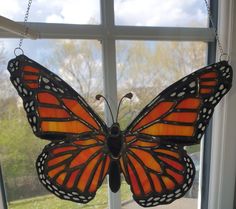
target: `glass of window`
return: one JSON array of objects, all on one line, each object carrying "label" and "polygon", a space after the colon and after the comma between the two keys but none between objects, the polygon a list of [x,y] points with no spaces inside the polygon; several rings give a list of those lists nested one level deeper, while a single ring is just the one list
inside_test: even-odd
[{"label": "glass of window", "polygon": [[166,1],[158,0],[148,0],[144,1],[140,0],[114,0],[115,16],[115,22],[117,25],[148,26],[157,26],[180,27],[207,27],[207,11],[205,6],[204,1],[193,1],[183,0],[179,1],[171,0]]},{"label": "glass of window", "polygon": [[[43,0],[33,1],[31,5],[30,12],[29,21],[33,22],[52,23],[57,23],[78,24],[100,24],[100,0],[66,0],[68,1],[60,0],[49,0],[51,1]],[[28,1],[8,0],[10,1],[5,1],[0,10],[1,15],[16,21],[23,21],[24,14],[26,10]]]}]

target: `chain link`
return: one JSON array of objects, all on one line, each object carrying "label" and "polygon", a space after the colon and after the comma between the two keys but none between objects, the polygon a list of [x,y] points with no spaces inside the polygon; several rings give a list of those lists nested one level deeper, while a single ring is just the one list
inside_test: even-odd
[{"label": "chain link", "polygon": [[[29,28],[28,28],[26,23],[27,23],[29,17],[30,7],[31,9],[32,0],[29,0],[28,3],[26,11],[24,18],[24,23],[23,21],[25,29],[24,33],[22,33],[23,36],[27,36]],[[23,44],[24,37],[20,38],[19,42],[18,47],[15,48],[14,53],[17,57],[17,51],[20,51],[21,54],[24,54],[24,52],[22,48],[22,44]]]},{"label": "chain link", "polygon": [[207,10],[210,22],[211,22],[212,27],[214,31],[214,35],[216,39],[218,48],[220,53],[220,58],[224,57],[224,56],[228,54],[226,52],[225,54],[221,43],[220,40],[216,27],[215,23],[214,23],[210,8],[209,4],[208,4],[207,0],[204,0]]}]

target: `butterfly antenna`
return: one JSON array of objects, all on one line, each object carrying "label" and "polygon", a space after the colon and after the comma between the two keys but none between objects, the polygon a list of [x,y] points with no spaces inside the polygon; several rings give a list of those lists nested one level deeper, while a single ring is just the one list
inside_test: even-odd
[{"label": "butterfly antenna", "polygon": [[119,102],[117,113],[116,118],[116,123],[118,121],[118,117],[121,104],[124,98],[132,99],[133,95],[130,91],[129,93],[128,93],[121,98]]},{"label": "butterfly antenna", "polygon": [[111,108],[106,98],[102,95],[98,94],[97,96],[96,94],[96,98],[95,96],[96,100],[101,100],[99,99],[103,98],[107,105],[109,109],[112,119],[112,120],[114,124],[114,118],[112,113]]}]

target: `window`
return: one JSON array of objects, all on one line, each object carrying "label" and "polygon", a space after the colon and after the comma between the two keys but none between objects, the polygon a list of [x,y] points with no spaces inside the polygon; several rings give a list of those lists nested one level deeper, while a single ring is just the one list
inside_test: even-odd
[{"label": "window", "polygon": [[[214,38],[211,32],[207,27],[207,13],[203,4],[198,1],[184,1],[183,8],[177,8],[173,12],[173,5],[177,1],[145,1],[131,0],[123,1],[119,0],[83,1],[50,1],[50,5],[47,5],[48,13],[44,9],[45,1],[35,1],[32,5],[30,20],[37,23],[31,23],[31,27],[41,32],[42,40],[25,40],[23,46],[25,54],[62,76],[71,85],[102,115],[104,111],[103,104],[93,100],[95,95],[101,93],[105,94],[111,104],[113,113],[116,113],[117,99],[129,91],[135,92],[135,97],[132,102],[125,102],[119,115],[121,126],[125,127],[140,110],[155,96],[163,89],[179,78],[206,64],[208,56],[214,56],[213,52],[208,53],[208,43],[213,43]],[[3,80],[0,88],[2,97],[1,102],[1,107],[8,107],[1,113],[0,153],[9,209],[28,208],[45,208],[45,203],[48,209],[52,207],[63,208],[82,208],[85,206],[59,200],[55,197],[45,192],[44,188],[39,184],[35,174],[34,162],[37,156],[47,142],[37,139],[33,135],[24,117],[24,113],[13,89],[5,75],[6,61],[11,58],[12,50],[17,46],[18,40],[2,39],[3,47],[0,56],[2,56],[1,71]],[[119,209],[121,204],[126,208],[138,207],[132,200],[128,185],[122,182],[121,193],[114,194],[108,191],[106,182],[105,181],[95,198],[87,207],[107,208],[109,203],[111,209]],[[183,208],[189,208],[189,203],[193,209],[198,207],[198,194],[199,181],[197,175],[194,186],[184,199],[178,200],[168,207],[173,209],[177,204],[181,204]],[[15,1],[17,7],[15,13],[8,13],[7,7],[2,14],[18,21],[22,18],[24,11],[22,1]],[[199,176],[201,176],[199,158],[200,145],[192,147],[187,147],[189,154],[195,159]],[[164,16],[158,16],[160,10],[152,12],[154,8],[160,7],[160,3],[168,6],[161,15],[168,13],[175,15],[174,21],[169,17],[163,22]],[[197,15],[192,15],[188,22],[184,21],[190,13],[192,7]],[[105,107],[105,118],[111,125],[111,119]],[[0,30],[0,37],[13,37]],[[79,2],[78,10],[72,8],[75,2]],[[145,16],[139,14],[145,6]],[[85,17],[77,16],[81,11],[84,15],[88,11]],[[66,23],[74,23],[82,25],[71,25]],[[109,201],[105,194],[109,193]],[[144,93],[148,90],[148,95]]]}]

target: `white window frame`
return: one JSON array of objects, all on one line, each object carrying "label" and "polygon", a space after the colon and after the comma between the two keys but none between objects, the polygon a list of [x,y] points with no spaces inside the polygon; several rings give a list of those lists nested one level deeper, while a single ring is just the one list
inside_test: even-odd
[{"label": "white window frame", "polygon": [[[102,41],[104,80],[104,89],[105,95],[111,102],[113,115],[116,113],[117,106],[114,102],[117,97],[116,68],[116,55],[115,40],[154,40],[158,41],[162,40],[169,41],[195,41],[214,42],[214,37],[212,29],[206,28],[162,27],[123,26],[114,25],[114,0],[100,0],[101,4],[101,25],[80,25],[64,24],[42,23],[27,23],[32,30],[40,31],[40,39],[95,39]],[[236,163],[232,163],[232,159],[236,159],[236,134],[233,126],[236,120],[236,113],[235,109],[236,105],[236,89],[234,85],[229,94],[218,106],[216,110],[215,119],[213,123],[213,135],[211,161],[211,174],[209,190],[209,194],[208,209],[233,209],[234,192],[234,188],[236,169]],[[219,22],[218,26],[224,49],[231,54],[232,65],[236,68],[236,40],[233,40],[233,34],[236,34],[236,8],[233,7],[233,0],[219,0]],[[109,191],[109,209],[121,209],[121,200],[119,192],[115,194]],[[4,31],[0,29],[0,38],[19,38],[18,35]],[[111,119],[108,113],[106,117],[108,124],[111,124]],[[1,197],[0,199],[0,209],[1,207]]]},{"label": "white window frame", "polygon": [[[212,139],[211,160],[210,177],[209,194],[208,209],[233,209],[234,207],[235,190],[236,164],[236,134],[235,129],[236,117],[236,113],[235,109],[236,105],[236,82],[235,71],[234,74],[233,85],[228,95],[220,102],[216,108],[213,119]],[[236,41],[235,37],[236,31],[236,5],[234,0],[219,0],[219,14],[218,29],[223,47],[230,56],[233,69],[236,69]]]}]

